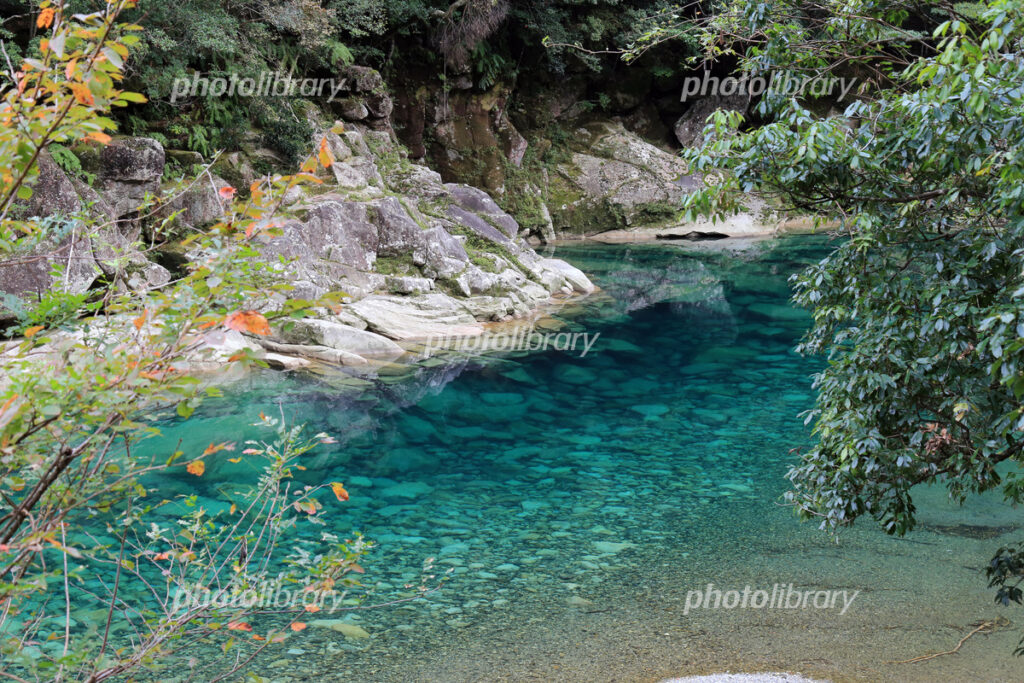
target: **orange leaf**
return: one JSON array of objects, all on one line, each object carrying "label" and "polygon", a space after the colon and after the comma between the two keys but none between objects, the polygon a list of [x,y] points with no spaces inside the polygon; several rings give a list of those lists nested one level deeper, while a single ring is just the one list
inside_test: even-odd
[{"label": "orange leaf", "polygon": [[252,627],[249,623],[233,621],[232,622],[228,622],[227,627],[228,630],[244,631],[248,632],[252,632]]},{"label": "orange leaf", "polygon": [[86,135],[87,138],[91,138],[104,145],[109,144],[112,138],[108,135],[102,132],[98,131],[93,131]]},{"label": "orange leaf", "polygon": [[55,13],[54,8],[44,8],[40,13],[37,19],[37,28],[47,28],[52,25]]},{"label": "orange leaf", "polygon": [[203,330],[219,325],[223,320],[219,318],[216,318],[199,325],[198,329]]},{"label": "orange leaf", "polygon": [[36,334],[40,331],[44,329],[44,326],[39,325],[30,327],[25,330],[25,338],[30,339]]},{"label": "orange leaf", "polygon": [[76,100],[83,105],[90,106],[94,104],[94,99],[92,94],[87,85],[80,83],[71,83],[69,86],[73,93]]},{"label": "orange leaf", "polygon": [[230,458],[229,457],[228,462],[235,464],[240,463],[242,459],[243,458],[240,457],[236,458]]},{"label": "orange leaf", "polygon": [[19,396],[19,394],[14,394],[8,399],[0,409],[0,415],[7,411],[7,410],[14,402]]},{"label": "orange leaf", "polygon": [[242,311],[231,314],[226,318],[225,325],[230,329],[241,331],[245,331],[256,335],[265,336],[270,334],[270,328],[267,319],[261,314],[255,311]]},{"label": "orange leaf", "polygon": [[229,357],[228,362],[235,362],[240,360],[246,357],[246,354],[243,352],[238,352]]},{"label": "orange leaf", "polygon": [[302,631],[307,628],[307,624],[302,622],[293,622],[291,625],[291,629],[296,632]]},{"label": "orange leaf", "polygon": [[148,310],[144,310],[141,316],[140,316],[133,321],[133,324],[136,330],[140,330],[144,324],[146,320],[148,314]]},{"label": "orange leaf", "polygon": [[293,505],[295,509],[311,515],[316,513],[317,509],[315,501],[311,500],[302,500],[300,501],[296,501]]},{"label": "orange leaf", "polygon": [[234,444],[227,441],[220,443],[212,443],[206,447],[206,451],[202,452],[204,456],[211,456],[216,453],[220,453],[222,451],[234,451]]},{"label": "orange leaf", "polygon": [[255,640],[259,641],[263,641],[267,640],[264,637],[257,634],[253,634],[252,637]]},{"label": "orange leaf", "polygon": [[226,186],[219,189],[218,193],[221,198],[225,200],[230,201],[234,198],[236,191],[235,187]]},{"label": "orange leaf", "polygon": [[162,552],[157,554],[156,554],[153,559],[158,561],[162,560],[166,560],[170,558],[170,553],[166,552]]},{"label": "orange leaf", "polygon": [[320,611],[320,607],[316,605],[312,604],[309,604],[304,607],[305,611],[311,613],[315,613]]},{"label": "orange leaf", "polygon": [[47,39],[42,39],[40,42],[40,51],[43,53],[47,52],[49,48],[49,40]]},{"label": "orange leaf", "polygon": [[73,78],[77,65],[77,58],[73,58],[67,65],[65,71],[65,75],[67,80],[71,80]]},{"label": "orange leaf", "polygon": [[229,510],[229,514],[234,515],[237,511],[237,505],[233,503],[232,504]]},{"label": "orange leaf", "polygon": [[195,461],[187,465],[187,471],[191,474],[198,476],[202,476],[205,471],[205,463],[202,461]]},{"label": "orange leaf", "polygon": [[338,482],[332,482],[330,486],[339,501],[348,501],[350,496],[342,484]]},{"label": "orange leaf", "polygon": [[332,156],[328,148],[327,138],[326,137],[321,140],[318,158],[321,165],[325,168],[330,167],[333,162]]}]

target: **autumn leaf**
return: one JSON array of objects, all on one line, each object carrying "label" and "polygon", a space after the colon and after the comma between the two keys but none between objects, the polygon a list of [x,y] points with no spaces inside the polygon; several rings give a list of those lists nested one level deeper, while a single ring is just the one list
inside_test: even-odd
[{"label": "autumn leaf", "polygon": [[243,622],[232,621],[227,624],[227,630],[251,632],[253,630],[251,625],[247,623]]},{"label": "autumn leaf", "polygon": [[235,451],[235,444],[232,442],[224,442],[219,444],[215,444],[211,443],[203,452],[203,457],[208,456],[224,450],[231,451]]},{"label": "autumn leaf", "polygon": [[305,611],[311,613],[315,613],[320,611],[320,607],[313,604],[309,604],[304,607]]},{"label": "autumn leaf", "polygon": [[229,186],[224,186],[226,187],[221,187],[218,191],[219,196],[223,199],[227,201],[231,201],[234,197],[236,193],[236,188]]},{"label": "autumn leaf", "polygon": [[333,162],[332,156],[328,148],[327,138],[325,136],[321,141],[318,158],[321,165],[325,168],[329,168]]},{"label": "autumn leaf", "polygon": [[265,637],[262,636],[257,634],[253,634],[252,637],[254,640],[261,641],[266,641]]},{"label": "autumn leaf", "polygon": [[344,487],[342,483],[336,482],[332,482],[330,485],[332,490],[336,496],[339,501],[348,501],[350,496],[346,489]]},{"label": "autumn leaf", "polygon": [[187,472],[196,476],[202,476],[205,471],[205,462],[201,461],[195,461],[187,465]]},{"label": "autumn leaf", "polygon": [[69,61],[65,69],[65,76],[67,80],[71,80],[74,76],[78,60],[75,58]]},{"label": "autumn leaf", "polygon": [[255,311],[242,311],[231,314],[227,317],[225,324],[229,329],[248,332],[252,334],[263,336],[269,335],[271,331],[267,319],[261,314]]},{"label": "autumn leaf", "polygon": [[317,510],[317,506],[315,500],[302,500],[300,501],[296,501],[293,505],[295,509],[311,515],[315,514]]},{"label": "autumn leaf", "polygon": [[133,321],[133,324],[136,330],[140,330],[144,324],[148,315],[148,310],[144,310],[141,316],[140,316]]},{"label": "autumn leaf", "polygon": [[20,395],[16,393],[9,398],[3,405],[0,409],[0,415],[6,412],[14,402]]},{"label": "autumn leaf", "polygon": [[291,629],[296,632],[299,632],[307,628],[307,624],[302,622],[293,622],[291,625]]},{"label": "autumn leaf", "polygon": [[53,22],[55,11],[53,8],[44,8],[40,13],[37,19],[37,28],[47,28],[51,26]]},{"label": "autumn leaf", "polygon": [[236,504],[232,503],[230,507],[229,512],[230,515],[234,515],[237,511],[237,509],[238,509]]},{"label": "autumn leaf", "polygon": [[166,552],[162,552],[155,555],[153,559],[158,561],[170,559],[170,553]]},{"label": "autumn leaf", "polygon": [[222,323],[223,319],[219,318],[215,318],[205,322],[198,326],[198,329],[205,330],[216,326]]},{"label": "autumn leaf", "polygon": [[94,104],[94,98],[88,86],[81,83],[72,83],[68,85],[72,91],[77,102],[82,105],[91,106]]},{"label": "autumn leaf", "polygon": [[38,326],[33,326],[26,329],[24,335],[26,339],[30,339],[36,334],[45,328],[41,325],[36,325]]}]

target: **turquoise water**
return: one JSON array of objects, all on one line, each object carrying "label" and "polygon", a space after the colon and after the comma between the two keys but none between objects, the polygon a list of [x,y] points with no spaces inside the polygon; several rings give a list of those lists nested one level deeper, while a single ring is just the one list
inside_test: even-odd
[{"label": "turquoise water", "polygon": [[[780,507],[785,472],[809,437],[799,413],[812,407],[811,376],[820,360],[801,358],[791,350],[810,322],[807,314],[789,307],[787,277],[828,250],[822,237],[756,244],[732,254],[663,244],[562,246],[556,254],[585,270],[603,291],[565,306],[536,330],[598,335],[589,352],[554,349],[431,359],[409,372],[348,380],[267,374],[249,377],[187,422],[167,422],[158,447],[200,452],[210,441],[244,441],[257,435],[250,424],[259,411],[306,423],[339,439],[312,454],[300,479],[344,482],[352,497],[330,520],[343,538],[358,530],[379,545],[363,563],[370,604],[389,602],[420,581],[426,558],[450,578],[423,600],[338,615],[371,635],[357,640],[324,628],[312,628],[260,658],[256,669],[273,680],[652,680],[669,674],[734,667],[786,668],[870,680],[942,680],[972,672],[983,680],[1011,680],[987,660],[932,663],[915,670],[875,671],[881,649],[896,660],[952,644],[988,596],[976,571],[998,541],[956,533],[961,522],[1007,524],[997,502],[963,513],[945,509],[937,493],[918,542],[891,540],[865,525],[839,546]],[[687,592],[711,582],[722,588],[782,584],[863,592],[851,613],[681,612]],[[245,476],[245,471],[220,460],[201,480],[186,474],[160,482],[163,496],[197,493],[208,510],[228,507],[219,490]],[[987,656],[1010,651],[1010,635],[986,639]],[[161,680],[185,679],[170,661]],[[890,624],[902,634],[896,641],[877,625]]]}]

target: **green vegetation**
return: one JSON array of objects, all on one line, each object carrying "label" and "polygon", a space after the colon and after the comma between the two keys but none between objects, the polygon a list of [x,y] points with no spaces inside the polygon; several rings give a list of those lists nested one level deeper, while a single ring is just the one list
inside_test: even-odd
[{"label": "green vegetation", "polygon": [[[270,321],[304,316],[308,302],[288,301],[258,313],[244,305],[285,287],[272,270],[255,258],[254,240],[273,229],[270,221],[281,196],[315,169],[315,158],[305,165],[303,177],[265,177],[243,204],[228,203],[227,213],[209,230],[192,235],[187,244],[205,255],[165,286],[125,288],[116,274],[82,295],[56,288],[38,302],[16,301],[22,339],[3,346],[4,368],[0,383],[0,675],[11,679],[100,681],[155,666],[186,643],[211,642],[219,656],[204,655],[202,678],[231,674],[304,622],[301,603],[276,617],[258,616],[237,595],[272,580],[318,591],[357,587],[358,560],[370,547],[359,538],[349,542],[309,532],[348,494],[339,482],[295,483],[294,476],[305,453],[332,440],[325,433],[305,438],[301,428],[261,414],[256,423],[273,434],[265,441],[211,444],[202,453],[185,453],[173,448],[139,457],[138,445],[159,435],[151,417],[170,408],[187,420],[204,397],[219,395],[217,388],[202,387],[191,364],[204,358],[200,334],[215,328],[267,335]],[[62,238],[68,222],[82,239],[100,240],[108,225],[88,214],[60,220],[23,220],[13,208],[30,199],[41,153],[85,140],[107,143],[115,123],[105,115],[111,107],[144,102],[142,95],[118,87],[124,59],[139,42],[138,27],[119,21],[135,4],[127,0],[106,3],[102,12],[79,16],[43,0],[35,24],[47,41],[39,59],[28,63],[0,103],[0,270],[15,267],[41,246]],[[225,511],[209,509],[193,497],[163,501],[152,475],[202,477],[207,468],[231,463],[249,471],[244,485],[226,492]],[[67,616],[73,607],[95,613],[93,628],[71,630]],[[132,268],[122,256],[141,246],[132,244],[110,257],[110,268]],[[178,602],[179,595],[210,586],[210,600]],[[235,354],[228,363],[256,363],[248,349]],[[74,171],[74,157],[58,148],[55,157]],[[277,541],[302,529],[302,538],[286,545]],[[147,598],[123,609],[128,594]],[[112,583],[95,583],[94,576],[117,576]]]},{"label": "green vegetation", "polygon": [[[853,68],[878,80],[840,115],[818,118],[793,99],[763,99],[759,105],[767,124],[740,134],[740,116],[720,112],[713,118],[717,141],[689,155],[697,171],[723,173],[723,183],[692,196],[687,207],[693,213],[725,214],[735,209],[739,193],[755,189],[780,198],[786,205],[839,223],[845,239],[832,255],[796,279],[796,301],[812,310],[815,322],[801,349],[829,356],[828,367],[815,379],[820,398],[810,416],[818,440],[789,475],[794,486],[788,500],[805,516],[834,531],[865,515],[876,519],[889,534],[904,534],[915,527],[914,485],[943,483],[956,501],[978,492],[1000,489],[1008,502],[1024,502],[1020,465],[1024,462],[1024,247],[1024,100],[1021,46],[1024,36],[1024,4],[1017,0],[994,0],[982,12],[941,2],[919,7],[894,1],[833,7],[836,14],[816,17],[803,13],[799,3],[734,2],[697,34],[712,53],[733,44],[743,68],[804,72]],[[1024,545],[999,549],[987,570],[998,603],[1020,603]],[[837,24],[845,27],[841,38],[831,32]]]}]

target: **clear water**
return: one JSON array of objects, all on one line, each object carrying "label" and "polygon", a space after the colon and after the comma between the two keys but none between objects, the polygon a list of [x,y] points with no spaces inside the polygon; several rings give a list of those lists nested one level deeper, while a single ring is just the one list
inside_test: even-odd
[{"label": "clear water", "polygon": [[[201,451],[210,441],[242,441],[255,435],[248,425],[259,411],[283,414],[335,435],[340,443],[319,449],[304,477],[345,482],[352,499],[332,519],[343,536],[357,529],[380,544],[364,564],[375,602],[385,602],[419,579],[424,558],[435,557],[439,568],[452,570],[448,584],[421,601],[345,615],[372,634],[370,640],[350,640],[328,629],[310,629],[258,661],[260,673],[274,680],[651,680],[692,671],[783,669],[856,680],[1013,680],[1017,664],[1008,655],[1016,634],[998,632],[970,643],[977,653],[915,665],[880,664],[952,647],[972,621],[996,614],[977,571],[1000,539],[976,539],[957,524],[1011,525],[1002,506],[987,499],[965,513],[942,506],[940,492],[924,492],[926,529],[909,541],[889,539],[865,525],[837,545],[779,505],[792,449],[807,445],[808,433],[798,415],[813,404],[809,378],[819,363],[791,351],[810,319],[789,306],[787,276],[824,254],[828,244],[818,238],[758,244],[739,254],[689,250],[665,244],[561,247],[557,254],[587,271],[604,291],[556,313],[565,330],[599,336],[588,354],[554,349],[432,360],[409,376],[355,380],[356,390],[340,390],[336,381],[276,375],[252,376],[187,423],[167,423],[163,443]],[[711,583],[724,589],[792,583],[808,588],[862,590],[848,615],[820,610],[683,612],[687,593]],[[218,486],[242,475],[223,464],[198,481],[188,475],[163,481],[164,496],[198,492],[212,509],[220,504]],[[162,679],[184,679],[169,662]]]}]

